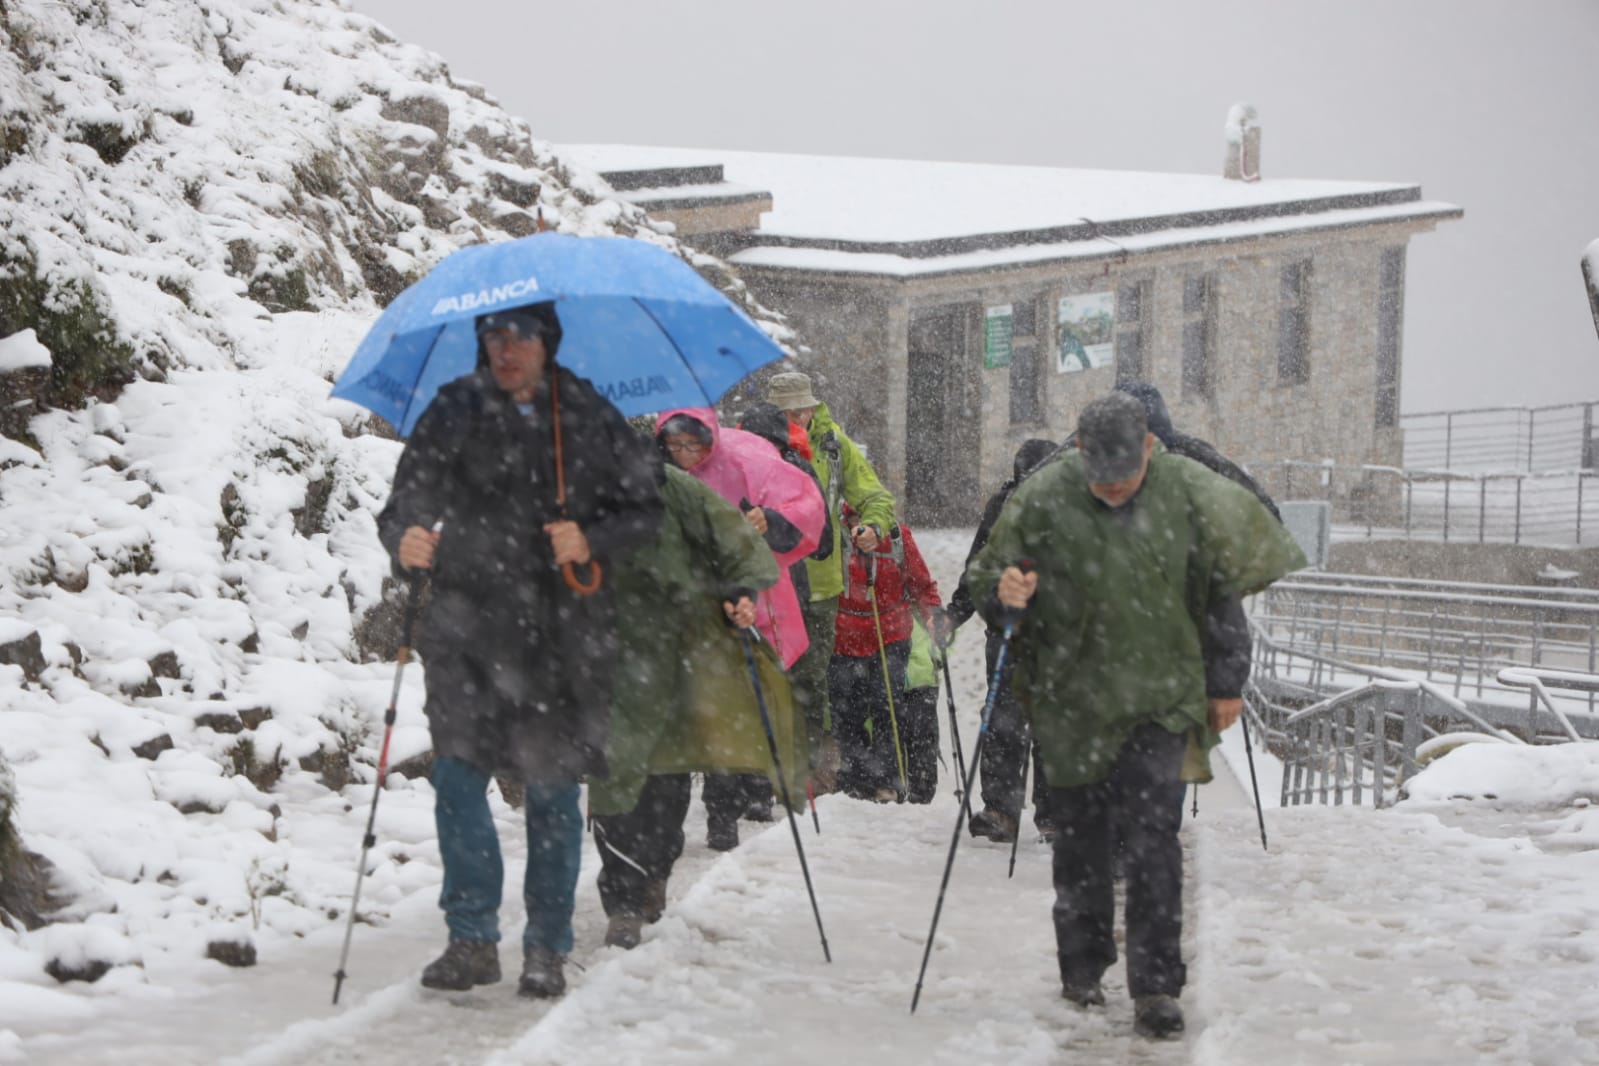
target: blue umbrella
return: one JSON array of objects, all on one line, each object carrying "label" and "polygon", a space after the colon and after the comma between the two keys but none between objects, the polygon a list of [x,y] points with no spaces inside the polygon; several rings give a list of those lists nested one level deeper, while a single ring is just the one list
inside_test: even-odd
[{"label": "blue umbrella", "polygon": [[478,349],[473,320],[480,314],[553,300],[564,331],[556,361],[588,380],[627,416],[684,406],[710,406],[747,374],[784,356],[782,349],[730,301],[679,258],[657,246],[629,238],[582,237],[543,233],[519,239],[465,248],[446,257],[428,275],[402,292],[378,317],[333,388],[332,395],[358,404],[385,418],[407,437],[441,385],[475,370]]}]

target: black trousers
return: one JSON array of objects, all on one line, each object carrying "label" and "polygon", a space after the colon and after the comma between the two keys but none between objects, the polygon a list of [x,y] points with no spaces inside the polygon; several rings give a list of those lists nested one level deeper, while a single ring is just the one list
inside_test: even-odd
[{"label": "black trousers", "polygon": [[[1011,691],[1012,660],[1008,658],[1006,668],[1000,683],[980,757],[979,776],[983,806],[1001,811],[1019,821],[1023,800],[1023,766],[1030,750],[1033,758],[1032,793],[1035,826],[1048,821],[1048,789],[1043,776],[1040,756],[1032,740],[1031,731],[1024,710]],[[986,652],[988,676],[991,681],[1001,641],[1000,635],[992,630],[988,633]]]},{"label": "black trousers", "polygon": [[908,783],[908,801],[914,803],[930,803],[935,796],[938,782],[939,730],[937,711],[938,688],[920,688],[905,691],[900,718],[901,737],[904,745]]},{"label": "black trousers", "polygon": [[701,795],[706,809],[708,822],[730,824],[741,818],[752,803],[762,800],[770,800],[773,794],[769,777],[761,773],[706,773]]},{"label": "black trousers", "polygon": [[1064,984],[1097,981],[1118,957],[1114,939],[1114,895],[1111,856],[1116,828],[1121,827],[1125,842],[1127,976],[1133,997],[1158,994],[1179,996],[1187,978],[1180,950],[1182,926],[1182,854],[1177,835],[1183,784],[1179,779],[1187,737],[1148,723],[1138,728],[1121,749],[1107,779],[1091,785],[1051,790],[1051,811],[1058,831],[1053,843],[1054,921],[1060,970]]},{"label": "black trousers", "polygon": [[[857,798],[868,797],[881,788],[899,789],[899,765],[905,739],[902,713],[905,673],[910,647],[909,639],[888,643],[884,649],[888,663],[888,679],[886,685],[880,655],[860,656],[834,655],[828,667],[829,694],[835,735],[839,743],[841,759],[839,789]],[[888,691],[893,690],[894,714],[891,721]],[[899,732],[900,751],[895,746],[896,722]]]},{"label": "black trousers", "polygon": [[597,882],[605,914],[642,914],[648,882],[667,880],[675,863],[684,850],[685,838],[683,827],[692,795],[690,774],[650,775],[633,810],[623,815],[594,816],[593,827],[602,866]]}]

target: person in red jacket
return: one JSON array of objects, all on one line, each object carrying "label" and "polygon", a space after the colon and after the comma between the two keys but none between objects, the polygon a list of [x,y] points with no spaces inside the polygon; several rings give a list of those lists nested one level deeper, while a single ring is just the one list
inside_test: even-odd
[{"label": "person in red jacket", "polygon": [[[847,546],[846,586],[840,598],[833,655],[828,671],[829,693],[841,755],[839,789],[854,798],[886,802],[906,799],[907,739],[929,734],[928,724],[905,721],[904,688],[914,617],[919,615],[931,634],[942,635],[945,627],[939,591],[908,528],[901,524],[871,552],[861,552]],[[856,515],[846,506],[844,520],[851,523]]]}]

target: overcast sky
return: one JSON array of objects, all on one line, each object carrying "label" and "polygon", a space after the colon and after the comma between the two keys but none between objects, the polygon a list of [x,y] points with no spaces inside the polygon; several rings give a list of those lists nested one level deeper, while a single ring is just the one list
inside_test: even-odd
[{"label": "overcast sky", "polygon": [[1512,403],[1544,404],[1599,398],[1599,346],[1578,268],[1582,250],[1599,235],[1599,0],[1200,0],[1125,0],[1121,3],[832,0],[763,3],[750,0],[574,0],[513,5],[491,0],[348,0],[397,34],[444,55],[454,76],[482,83],[544,141],[628,143],[1118,169],[1220,173],[1225,112],[1237,100],[1255,104],[1263,127],[1264,176],[1418,182],[1426,198],[1457,203],[1467,215],[1410,244],[1403,400],[1405,411]]}]

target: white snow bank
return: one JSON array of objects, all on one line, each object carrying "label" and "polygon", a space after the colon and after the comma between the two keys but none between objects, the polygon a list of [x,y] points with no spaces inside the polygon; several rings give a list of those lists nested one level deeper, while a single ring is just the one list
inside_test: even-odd
[{"label": "white snow bank", "polygon": [[1584,807],[1599,801],[1599,742],[1571,743],[1550,746],[1467,744],[1439,757],[1406,784],[1405,793],[1410,802],[1437,803],[1464,800],[1491,800],[1501,805],[1533,808]]},{"label": "white snow bank", "polygon": [[51,354],[47,348],[38,341],[35,330],[30,328],[0,339],[0,373],[35,367],[47,367],[51,365]]}]

